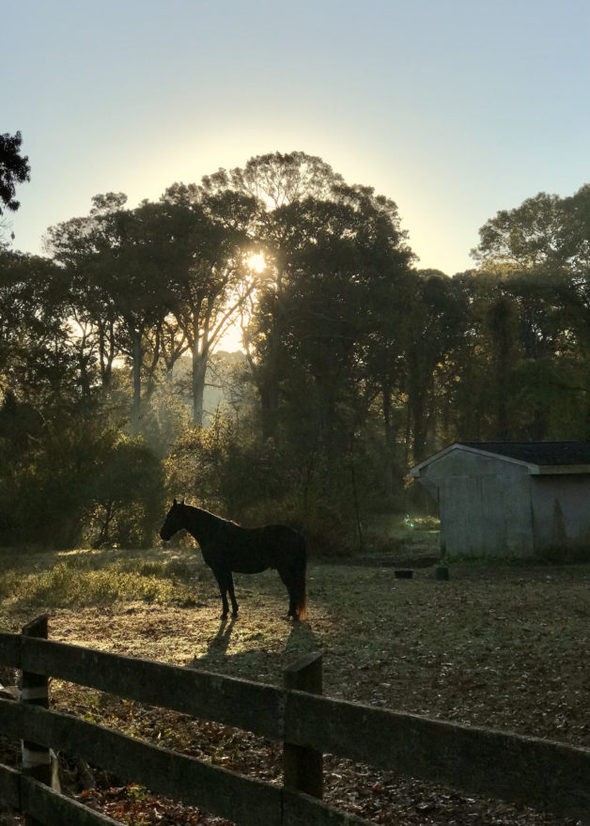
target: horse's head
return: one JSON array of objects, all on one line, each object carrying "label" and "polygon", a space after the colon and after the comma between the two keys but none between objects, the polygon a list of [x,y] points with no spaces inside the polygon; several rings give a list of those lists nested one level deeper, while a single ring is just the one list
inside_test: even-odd
[{"label": "horse's head", "polygon": [[171,507],[167,515],[163,525],[160,531],[160,536],[163,540],[167,541],[178,531],[185,527],[185,509],[184,500],[179,503],[175,498]]}]

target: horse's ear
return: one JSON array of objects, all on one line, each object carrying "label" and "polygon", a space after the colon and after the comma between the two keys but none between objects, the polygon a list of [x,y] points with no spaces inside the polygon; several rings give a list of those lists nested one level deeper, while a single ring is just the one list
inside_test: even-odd
[{"label": "horse's ear", "polygon": [[177,505],[177,501],[175,497],[173,500],[173,506],[176,506]]},{"label": "horse's ear", "polygon": [[184,496],[181,502],[182,506],[183,504],[184,506],[185,502]]}]

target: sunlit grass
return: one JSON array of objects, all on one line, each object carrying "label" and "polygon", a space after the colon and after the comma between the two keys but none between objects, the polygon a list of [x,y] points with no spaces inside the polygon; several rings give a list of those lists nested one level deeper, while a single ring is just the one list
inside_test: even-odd
[{"label": "sunlit grass", "polygon": [[185,580],[189,577],[188,567],[181,560],[156,561],[133,558],[121,559],[106,564],[99,556],[76,554],[57,562],[47,570],[26,573],[17,570],[7,569],[0,571],[0,600],[16,603],[22,602],[35,607],[52,608],[74,608],[111,605],[118,602],[137,601],[161,604],[191,604],[193,592]]}]

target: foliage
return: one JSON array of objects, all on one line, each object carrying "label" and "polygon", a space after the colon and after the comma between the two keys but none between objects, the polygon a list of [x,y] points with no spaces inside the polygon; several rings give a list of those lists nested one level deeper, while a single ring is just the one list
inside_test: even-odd
[{"label": "foliage", "polygon": [[9,393],[0,407],[0,447],[7,460],[0,471],[0,544],[32,543],[50,547],[74,547],[87,535],[100,543],[122,542],[131,546],[151,544],[162,501],[162,479],[160,461],[139,441],[121,439],[116,428],[101,416],[99,408],[83,404],[44,408],[42,413],[29,404],[19,402]]},{"label": "foliage", "polygon": [[138,601],[162,604],[188,604],[191,600],[190,589],[181,579],[186,573],[183,567],[174,562],[154,562],[146,563],[136,558],[116,558],[106,564],[103,558],[86,552],[81,554],[69,554],[46,571],[25,573],[8,568],[0,571],[0,598],[26,604],[40,608],[81,608],[87,606],[105,606],[120,602]]},{"label": "foliage", "polygon": [[21,156],[22,134],[17,131],[13,136],[8,133],[0,134],[0,203],[0,217],[3,213],[2,205],[12,211],[17,211],[20,205],[15,197],[17,184],[30,180],[30,167],[27,156]]},{"label": "foliage", "polygon": [[104,457],[99,473],[90,483],[88,493],[88,509],[90,513],[90,533],[92,547],[98,547],[115,545],[125,547],[147,547],[151,545],[164,506],[163,489],[163,477],[161,463],[140,439],[120,438]]},{"label": "foliage", "polygon": [[174,446],[165,464],[168,478],[167,488],[180,497],[249,526],[273,522],[282,522],[304,530],[313,553],[339,553],[360,547],[363,537],[361,515],[380,505],[386,469],[377,455],[378,447],[358,441],[349,444],[344,452],[329,461],[316,443],[305,445],[301,439],[296,447],[269,440],[262,445],[249,426],[240,427],[236,420],[217,415],[209,427],[188,429]]},{"label": "foliage", "polygon": [[[172,184],[158,200],[129,208],[124,193],[96,195],[89,213],[48,229],[46,258],[0,251],[0,540],[46,544],[149,544],[167,489],[247,523],[282,520],[306,528],[317,548],[361,547],[369,514],[407,507],[407,467],[454,440],[590,439],[590,184],[566,198],[540,193],[512,210],[502,210],[481,228],[474,269],[450,277],[437,270],[417,270],[395,202],[362,185],[350,185],[322,159],[299,151],[253,157],[242,167],[205,176],[199,184]],[[217,351],[228,324],[241,322],[245,354],[234,363]],[[206,395],[224,372],[223,389]],[[253,268],[249,262],[254,251],[263,263]]]}]

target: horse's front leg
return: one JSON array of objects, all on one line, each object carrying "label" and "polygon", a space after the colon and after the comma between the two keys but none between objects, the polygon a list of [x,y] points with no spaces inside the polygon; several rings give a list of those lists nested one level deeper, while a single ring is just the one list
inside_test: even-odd
[{"label": "horse's front leg", "polygon": [[222,619],[226,619],[229,612],[229,607],[227,597],[227,581],[225,572],[216,569],[212,569],[218,585],[222,602]]},{"label": "horse's front leg", "polygon": [[232,615],[235,617],[238,613],[238,604],[235,597],[234,587],[232,573],[228,570],[219,569],[214,571],[215,576],[218,584],[222,601],[222,618],[226,618],[229,612],[229,606],[227,596],[229,592],[232,608]]}]

